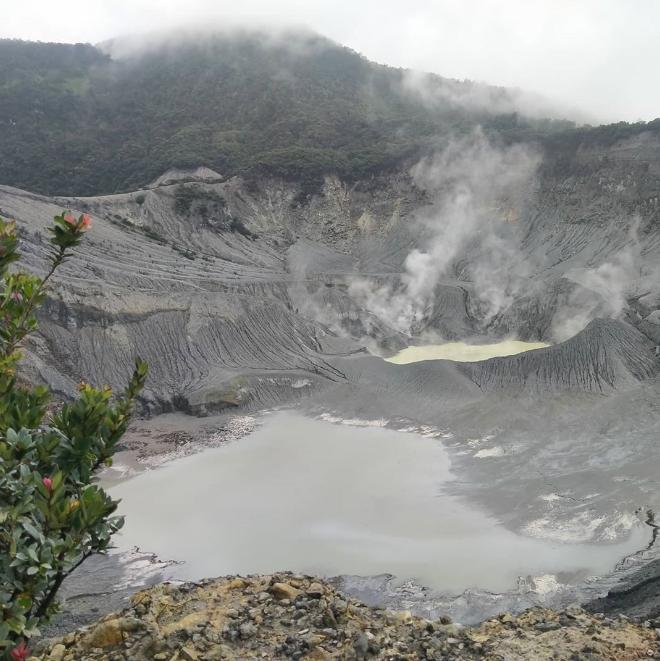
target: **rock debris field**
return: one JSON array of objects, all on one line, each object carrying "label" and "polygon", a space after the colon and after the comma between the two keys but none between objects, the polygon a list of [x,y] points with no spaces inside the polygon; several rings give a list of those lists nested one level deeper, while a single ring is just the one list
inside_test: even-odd
[{"label": "rock debris field", "polygon": [[281,574],[222,578],[178,585],[166,584],[137,593],[126,610],[106,616],[94,625],[54,640],[41,641],[32,659],[55,661],[206,661],[226,659],[345,659],[432,660],[473,659],[549,661],[630,661],[634,659],[660,658],[660,620],[633,623],[624,616],[611,618],[587,613],[577,606],[561,611],[531,609],[517,616],[504,614],[473,629],[454,625],[448,617],[430,620],[413,616],[409,611],[395,611],[369,607],[339,593],[322,579],[282,572]]}]

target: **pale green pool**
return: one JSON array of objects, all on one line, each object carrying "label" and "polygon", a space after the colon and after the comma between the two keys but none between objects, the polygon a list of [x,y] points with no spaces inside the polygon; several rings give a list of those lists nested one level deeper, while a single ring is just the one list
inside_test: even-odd
[{"label": "pale green pool", "polygon": [[413,346],[409,346],[393,356],[385,359],[389,362],[397,364],[405,364],[429,360],[450,360],[460,362],[474,362],[496,357],[500,357],[518,354],[527,351],[548,347],[548,343],[538,342],[525,342],[517,340],[508,340],[491,344],[468,344],[464,342],[452,342],[441,344]]},{"label": "pale green pool", "polygon": [[123,499],[119,510],[126,515],[126,526],[116,539],[122,549],[134,548],[157,553],[161,558],[186,561],[174,571],[177,577],[188,579],[237,573],[256,573],[288,570],[326,575],[375,575],[388,572],[402,578],[413,578],[431,587],[456,592],[472,586],[500,592],[515,587],[518,575],[542,576],[568,570],[598,575],[610,571],[618,559],[646,544],[643,527],[634,528],[629,540],[609,545],[560,543],[516,535],[483,512],[446,492],[452,478],[447,453],[438,439],[376,427],[358,427],[328,423],[285,411],[268,416],[263,425],[249,436],[219,448],[210,449],[144,473],[111,488],[112,496]]}]

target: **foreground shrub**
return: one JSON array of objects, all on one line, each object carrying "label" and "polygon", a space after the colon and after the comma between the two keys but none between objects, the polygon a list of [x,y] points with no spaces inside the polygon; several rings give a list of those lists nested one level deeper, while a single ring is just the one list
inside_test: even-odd
[{"label": "foreground shrub", "polygon": [[0,219],[0,658],[22,661],[29,653],[26,640],[38,632],[38,627],[57,611],[56,595],[64,579],[91,555],[108,549],[112,535],[123,525],[122,518],[114,515],[117,505],[94,481],[95,474],[102,466],[109,465],[129,422],[135,400],[144,384],[148,367],[138,359],[126,391],[115,399],[108,387],[97,389],[83,382],[78,400],[62,406],[56,414],[48,416],[49,393],[45,387],[28,387],[17,382],[16,371],[22,356],[20,348],[25,338],[37,328],[35,310],[45,298],[47,283],[90,227],[90,218],[85,214],[76,219],[69,211],[55,217],[51,229],[49,271],[43,278],[8,267],[19,259],[16,225]]}]

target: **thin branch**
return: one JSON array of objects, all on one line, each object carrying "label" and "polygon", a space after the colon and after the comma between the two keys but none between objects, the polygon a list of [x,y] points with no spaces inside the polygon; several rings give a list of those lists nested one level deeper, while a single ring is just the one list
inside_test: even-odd
[{"label": "thin branch", "polygon": [[50,269],[28,301],[19,321],[19,327],[17,336],[3,349],[1,355],[6,358],[12,354],[27,334],[27,330],[24,326],[35,308],[36,302],[44,290],[46,285],[56,270],[63,262],[67,255],[65,247],[60,247],[52,261]]},{"label": "thin branch", "polygon": [[43,618],[46,614],[49,608],[53,602],[56,594],[61,586],[62,582],[89,557],[94,553],[89,551],[83,554],[79,561],[72,566],[69,570],[65,572],[61,571],[56,575],[55,580],[46,596],[37,609],[35,613],[35,618]]}]

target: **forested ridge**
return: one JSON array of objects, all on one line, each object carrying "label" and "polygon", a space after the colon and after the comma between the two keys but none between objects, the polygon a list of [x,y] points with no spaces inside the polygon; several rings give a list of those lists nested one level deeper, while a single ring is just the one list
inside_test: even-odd
[{"label": "forested ridge", "polygon": [[[205,165],[226,175],[239,174],[250,177],[268,174],[313,183],[330,171],[350,180],[365,177],[396,166],[430,149],[446,136],[468,131],[478,124],[502,141],[553,140],[559,147],[572,149],[583,140],[606,141],[644,130],[660,130],[659,124],[621,124],[593,129],[576,128],[568,121],[528,119],[515,112],[498,114],[487,108],[467,108],[442,97],[430,103],[406,86],[406,71],[373,63],[353,51],[314,35],[298,34],[277,40],[250,33],[164,41],[132,54],[112,57],[94,46],[0,40],[0,183],[48,194],[99,194],[134,189],[147,184],[169,168]],[[472,84],[430,76],[430,86]],[[500,97],[509,93],[501,88],[487,88]]]}]

